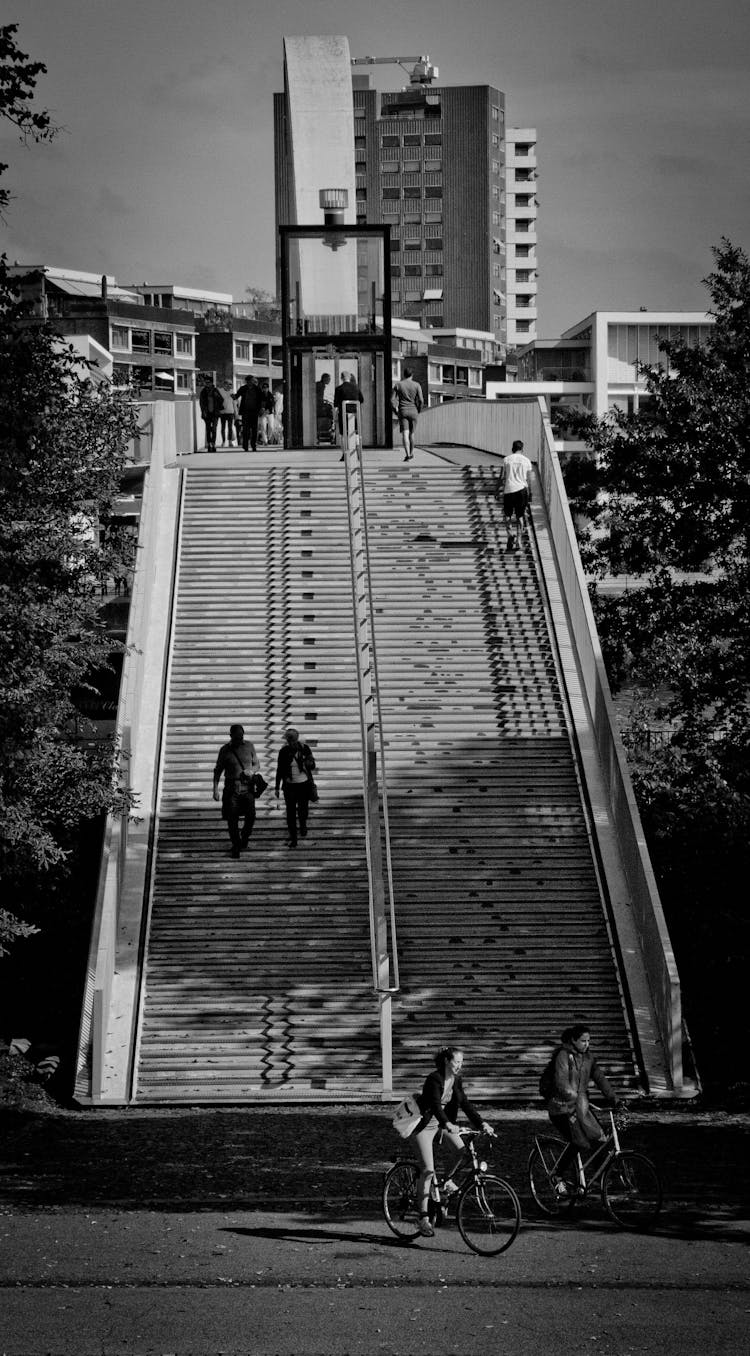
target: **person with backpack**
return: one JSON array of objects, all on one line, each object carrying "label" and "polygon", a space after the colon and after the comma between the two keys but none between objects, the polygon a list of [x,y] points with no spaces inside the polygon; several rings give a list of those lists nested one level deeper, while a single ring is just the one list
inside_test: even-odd
[{"label": "person with backpack", "polygon": [[[579,1152],[585,1154],[606,1137],[590,1106],[588,1091],[590,1082],[594,1083],[608,1102],[615,1108],[620,1102],[591,1050],[590,1028],[582,1022],[565,1029],[561,1035],[560,1042],[540,1077],[539,1089],[552,1125],[569,1146],[560,1161],[559,1170],[562,1174]],[[560,1180],[558,1190],[561,1195],[567,1195],[570,1188],[568,1182]]]},{"label": "person with backpack", "polygon": [[[244,727],[240,724],[232,724],[229,731],[230,742],[222,746],[218,754],[213,776],[213,799],[219,801],[219,781],[224,775],[224,786],[222,796],[222,818],[226,819],[231,843],[231,857],[240,858],[242,848],[247,848],[255,820],[256,778],[261,771],[254,744],[244,739]],[[240,833],[240,820],[244,821]]]}]

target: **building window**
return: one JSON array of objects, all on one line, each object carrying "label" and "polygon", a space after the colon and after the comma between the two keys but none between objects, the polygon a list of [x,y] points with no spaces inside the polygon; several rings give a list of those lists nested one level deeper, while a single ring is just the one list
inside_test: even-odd
[{"label": "building window", "polygon": [[442,212],[437,212],[429,210],[424,213],[424,219],[426,224],[432,226],[437,226],[442,225]]},{"label": "building window", "polygon": [[517,156],[526,157],[531,153],[532,147],[530,143],[516,143],[515,149]]},{"label": "building window", "polygon": [[425,275],[433,277],[442,276],[443,274],[443,265],[439,263],[433,263],[425,265]]},{"label": "building window", "polygon": [[390,273],[392,278],[400,278],[401,274],[401,265],[391,265],[390,269]]},{"label": "building window", "polygon": [[440,382],[441,378],[441,370],[440,365],[432,362],[428,363],[428,381],[433,382]]},{"label": "building window", "polygon": [[501,217],[499,211],[492,211],[492,226],[500,226],[501,222]]},{"label": "building window", "polygon": [[398,147],[400,144],[400,140],[398,136],[390,135],[384,135],[381,139],[381,145],[384,147]]},{"label": "building window", "polygon": [[531,246],[527,244],[517,244],[515,247],[515,251],[517,258],[529,258],[530,254]]},{"label": "building window", "polygon": [[127,327],[112,325],[110,328],[110,343],[113,350],[115,349],[129,351],[130,347],[130,332]]},{"label": "building window", "polygon": [[526,283],[530,282],[532,277],[531,270],[524,269],[524,270],[516,270],[516,283]]},{"label": "building window", "polygon": [[491,116],[493,121],[499,121],[500,111],[499,106],[493,105],[491,107]]},{"label": "building window", "polygon": [[172,354],[172,334],[169,332],[154,332],[154,352],[158,354]]},{"label": "building window", "polygon": [[421,134],[405,134],[403,140],[403,146],[420,146],[422,142]]},{"label": "building window", "polygon": [[515,204],[517,208],[528,208],[532,203],[532,195],[528,194],[519,194],[515,193]]},{"label": "building window", "polygon": [[154,389],[162,391],[174,391],[174,372],[165,370],[161,371],[158,370],[154,372]]},{"label": "building window", "polygon": [[271,345],[271,365],[281,365],[283,360],[283,351],[281,345]]},{"label": "building window", "polygon": [[151,351],[151,333],[149,330],[133,329],[131,337],[132,349],[133,352],[145,352],[147,353]]},{"label": "building window", "polygon": [[405,174],[409,174],[418,173],[421,167],[421,163],[419,160],[409,159],[403,161],[402,170]]},{"label": "building window", "polygon": [[[394,183],[399,181],[395,177],[399,171],[399,161],[381,161],[381,174],[385,183]],[[390,180],[388,176],[395,176]]]},{"label": "building window", "polygon": [[152,381],[152,368],[149,366],[135,366],[132,370],[132,377],[133,385],[139,388],[146,389],[151,389]]},{"label": "building window", "polygon": [[404,266],[404,272],[405,276],[421,276],[422,268],[421,270],[421,265],[408,264]]},{"label": "building window", "polygon": [[531,320],[516,320],[516,329],[518,333],[526,333],[530,332],[531,326]]},{"label": "building window", "polygon": [[442,134],[434,133],[425,133],[424,140],[425,145],[428,146],[442,145]]},{"label": "building window", "polygon": [[456,383],[462,385],[469,385],[469,369],[465,366],[456,366]]},{"label": "building window", "polygon": [[497,289],[493,289],[493,300],[494,304],[501,305],[503,301],[503,298],[500,291]]},{"label": "building window", "polygon": [[493,199],[498,200],[500,197],[500,187],[496,184],[492,184],[492,195]]},{"label": "building window", "polygon": [[497,329],[501,328],[502,324],[502,317],[499,313],[494,313],[493,324],[494,322],[494,328]]},{"label": "building window", "polygon": [[[408,186],[404,188],[404,199],[419,199],[422,195],[422,189],[418,186]],[[426,192],[427,196],[431,196],[429,188]]]},{"label": "building window", "polygon": [[468,371],[468,383],[470,387],[481,388],[482,382],[482,376],[481,369],[469,368]]},{"label": "building window", "polygon": [[454,384],[455,382],[455,366],[452,364],[442,364],[442,381],[445,385],[447,383]]},{"label": "building window", "polygon": [[390,250],[391,254],[399,253],[401,248],[401,241],[397,238],[391,238],[390,243]]},{"label": "building window", "polygon": [[443,240],[442,236],[438,237],[434,236],[428,236],[426,239],[426,250],[443,250]]},{"label": "building window", "polygon": [[496,174],[500,174],[500,165],[498,160],[492,159],[491,165],[492,173]]},{"label": "building window", "polygon": [[500,139],[498,134],[493,133],[491,137],[491,145],[493,150],[499,150],[500,144]]},{"label": "building window", "polygon": [[182,371],[178,370],[175,374],[176,380],[176,389],[183,391],[192,391],[192,373],[188,371]]},{"label": "building window", "polygon": [[113,385],[118,386],[129,386],[131,378],[131,367],[127,364],[117,363],[113,363],[112,376]]},{"label": "building window", "polygon": [[425,198],[442,198],[443,194],[442,186],[425,186]]},{"label": "building window", "polygon": [[501,275],[501,266],[498,264],[493,264],[492,269],[492,273],[493,277],[499,278]]},{"label": "building window", "polygon": [[[400,188],[383,188],[382,195],[384,201],[395,200],[400,198]],[[419,193],[419,189],[417,189],[417,194]]]},{"label": "building window", "polygon": [[355,148],[364,148],[366,145],[366,137],[363,135],[356,135],[354,140]]},{"label": "building window", "polygon": [[251,343],[248,341],[235,340],[234,348],[235,350],[235,361],[244,362],[248,363],[252,361],[252,354]]},{"label": "building window", "polygon": [[404,250],[411,251],[421,251],[422,243],[420,239],[408,239],[404,241]]},{"label": "building window", "polygon": [[515,224],[516,230],[522,232],[528,232],[530,228],[530,221],[527,219],[518,219]]}]

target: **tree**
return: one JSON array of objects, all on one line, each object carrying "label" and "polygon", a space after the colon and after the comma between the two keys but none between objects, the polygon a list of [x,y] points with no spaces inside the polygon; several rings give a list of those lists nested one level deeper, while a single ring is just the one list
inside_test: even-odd
[{"label": "tree", "polygon": [[[46,73],[46,66],[40,62],[32,62],[17,46],[14,38],[18,28],[16,24],[0,26],[0,114],[18,128],[22,140],[31,139],[35,141],[49,140],[54,136],[55,130],[48,111],[34,111],[30,103],[39,75]],[[10,202],[10,194],[6,186],[0,186],[0,218]],[[8,164],[0,163],[0,177],[6,171]]]},{"label": "tree", "polygon": [[[113,743],[82,744],[73,734],[80,726],[73,698],[94,671],[105,666],[113,646],[99,617],[98,582],[116,560],[117,548],[100,541],[99,525],[117,494],[127,445],[134,432],[134,418],[123,394],[92,383],[76,354],[52,329],[27,316],[3,255],[0,265],[0,868],[5,908],[0,915],[0,954],[8,941],[27,935],[57,906],[70,904],[70,881],[80,829],[109,809],[128,806],[132,797],[116,776]],[[31,62],[14,44],[14,25],[0,29],[0,113],[34,138],[52,133],[47,115],[34,113],[28,103],[43,65]]]},{"label": "tree", "polygon": [[585,566],[596,576],[626,573],[639,585],[615,597],[593,591],[593,603],[612,687],[627,694],[630,708],[622,729],[639,804],[683,972],[692,996],[707,986],[714,996],[714,1038],[720,1029],[725,1050],[730,1047],[750,951],[746,909],[736,890],[750,869],[750,262],[745,252],[724,239],[714,251],[715,267],[707,280],[715,323],[705,344],[694,347],[675,341],[661,342],[664,363],[642,367],[650,399],[643,413],[577,421],[594,455],[569,463],[564,476],[579,529]]},{"label": "tree", "polygon": [[248,286],[245,290],[248,301],[254,308],[254,319],[278,323],[280,319],[281,311],[279,300],[263,289],[253,286]]}]

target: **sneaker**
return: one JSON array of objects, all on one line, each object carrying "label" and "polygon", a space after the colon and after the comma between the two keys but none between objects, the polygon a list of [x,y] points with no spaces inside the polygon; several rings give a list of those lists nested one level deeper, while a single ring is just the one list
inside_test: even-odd
[{"label": "sneaker", "polygon": [[231,851],[231,857],[235,859],[240,858],[241,854],[241,850],[239,846],[232,846]]},{"label": "sneaker", "polygon": [[291,849],[296,849],[298,845],[296,840],[290,840],[287,846]]},{"label": "sneaker", "polygon": [[420,1215],[418,1224],[420,1236],[429,1237],[434,1237],[435,1232],[433,1227],[430,1222],[429,1217],[425,1215]]},{"label": "sneaker", "polygon": [[306,826],[300,828],[300,836],[304,838],[305,836],[306,838],[308,830]]},{"label": "sneaker", "polygon": [[570,1195],[567,1183],[559,1179],[555,1184],[554,1190],[557,1197],[561,1199],[566,1198]]}]

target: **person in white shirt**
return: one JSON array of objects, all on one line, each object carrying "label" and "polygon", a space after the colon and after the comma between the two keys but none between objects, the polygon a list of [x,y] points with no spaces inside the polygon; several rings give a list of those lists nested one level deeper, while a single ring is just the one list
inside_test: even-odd
[{"label": "person in white shirt", "polygon": [[[508,540],[508,549],[518,550],[522,533],[527,531],[526,511],[531,502],[531,479],[532,463],[523,453],[523,441],[517,440],[512,443],[511,454],[503,459],[502,475],[503,509]],[[513,518],[515,518],[515,532],[513,528]]]}]

